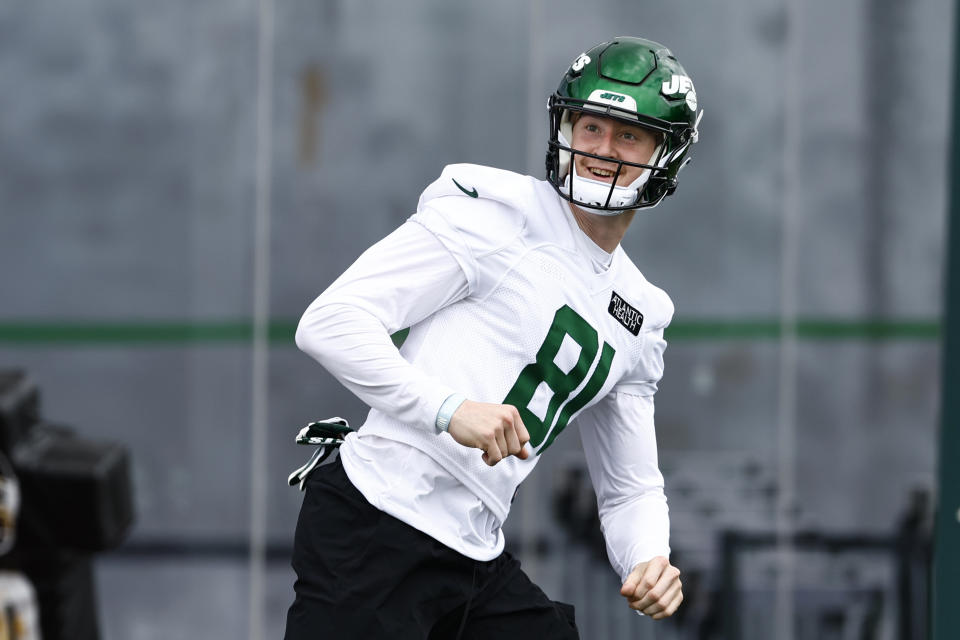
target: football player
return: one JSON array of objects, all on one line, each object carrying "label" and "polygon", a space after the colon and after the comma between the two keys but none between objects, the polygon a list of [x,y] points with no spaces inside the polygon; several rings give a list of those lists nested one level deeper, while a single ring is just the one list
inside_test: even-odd
[{"label": "football player", "polygon": [[[504,551],[503,525],[518,486],[572,422],[578,425],[612,567],[622,578],[621,594],[630,608],[659,620],[673,614],[683,599],[679,571],[669,561],[667,505],[657,461],[653,397],[663,370],[664,330],[674,313],[670,297],[645,278],[619,245],[637,210],[655,206],[676,189],[679,171],[697,137],[698,107],[693,83],[668,48],[646,39],[622,37],[597,45],[574,59],[549,103],[550,130],[545,181],[489,167],[450,165],[421,195],[415,215],[364,253],[305,311],[296,333],[296,343],[371,408],[364,425],[346,437],[336,461],[310,474],[295,537],[296,596],[287,618],[287,638],[411,638],[578,637],[571,606],[551,601]],[[410,331],[398,351],[390,335],[407,327]]]}]

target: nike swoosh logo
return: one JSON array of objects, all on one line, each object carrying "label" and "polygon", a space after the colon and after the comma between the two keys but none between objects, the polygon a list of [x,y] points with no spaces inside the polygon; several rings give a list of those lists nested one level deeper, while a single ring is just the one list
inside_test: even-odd
[{"label": "nike swoosh logo", "polygon": [[469,191],[461,185],[454,179],[452,179],[455,185],[464,193],[470,197],[474,198],[478,198],[478,193],[475,188]]}]

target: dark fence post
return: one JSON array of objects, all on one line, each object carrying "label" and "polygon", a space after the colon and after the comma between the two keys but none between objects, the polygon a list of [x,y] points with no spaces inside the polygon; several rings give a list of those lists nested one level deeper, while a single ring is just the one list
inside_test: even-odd
[{"label": "dark fence post", "polygon": [[960,608],[956,605],[960,594],[960,125],[960,98],[960,47],[958,47],[960,16],[955,18],[952,141],[948,181],[950,185],[945,278],[945,295],[942,338],[942,359],[943,363],[941,428],[939,444],[938,499],[934,548],[932,626],[934,640],[946,640],[956,638],[960,623]]}]

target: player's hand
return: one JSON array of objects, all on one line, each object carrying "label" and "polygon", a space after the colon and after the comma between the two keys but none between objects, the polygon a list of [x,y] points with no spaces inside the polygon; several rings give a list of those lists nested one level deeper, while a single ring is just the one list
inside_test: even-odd
[{"label": "player's hand", "polygon": [[630,607],[656,620],[671,616],[678,608],[683,599],[679,569],[671,565],[666,557],[656,556],[650,560],[636,565],[622,586],[620,593],[626,598]]},{"label": "player's hand", "polygon": [[454,413],[449,424],[448,433],[461,445],[480,449],[484,452],[482,458],[487,465],[493,466],[509,455],[513,455],[521,459],[527,459],[531,452],[524,446],[530,438],[517,409],[511,405],[484,403],[465,400]]}]

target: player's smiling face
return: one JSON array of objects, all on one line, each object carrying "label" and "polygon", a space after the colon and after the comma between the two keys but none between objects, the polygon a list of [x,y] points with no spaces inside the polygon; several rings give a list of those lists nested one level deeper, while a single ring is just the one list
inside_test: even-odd
[{"label": "player's smiling face", "polygon": [[[656,133],[643,127],[626,123],[603,116],[582,113],[573,126],[571,148],[584,152],[630,162],[645,164],[649,164],[657,144]],[[575,154],[575,164],[579,176],[603,182],[612,183],[616,174],[617,164]],[[627,186],[640,176],[644,170],[640,168],[624,165],[616,181],[617,186]]]}]

